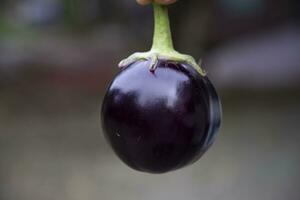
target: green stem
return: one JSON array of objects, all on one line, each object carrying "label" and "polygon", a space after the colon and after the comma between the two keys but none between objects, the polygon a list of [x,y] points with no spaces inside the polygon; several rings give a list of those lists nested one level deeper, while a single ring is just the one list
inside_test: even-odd
[{"label": "green stem", "polygon": [[154,15],[154,32],[152,50],[158,52],[163,53],[163,52],[167,53],[173,51],[174,51],[174,49],[171,32],[169,18],[167,6],[160,5],[156,3],[153,3]]}]

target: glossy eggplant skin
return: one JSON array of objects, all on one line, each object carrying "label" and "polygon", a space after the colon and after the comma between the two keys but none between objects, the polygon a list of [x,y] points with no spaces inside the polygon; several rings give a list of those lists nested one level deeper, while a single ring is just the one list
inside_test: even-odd
[{"label": "glossy eggplant skin", "polygon": [[221,122],[221,108],[218,96],[213,86],[207,77],[200,76],[192,67],[184,64],[176,64],[165,61],[159,61],[157,68],[154,72],[149,71],[149,61],[139,61],[122,70],[115,78],[112,82],[104,98],[101,114],[102,124],[106,139],[108,140],[116,154],[130,167],[137,170],[150,173],[163,173],[178,169],[194,162],[198,160],[212,144],[219,129]]}]

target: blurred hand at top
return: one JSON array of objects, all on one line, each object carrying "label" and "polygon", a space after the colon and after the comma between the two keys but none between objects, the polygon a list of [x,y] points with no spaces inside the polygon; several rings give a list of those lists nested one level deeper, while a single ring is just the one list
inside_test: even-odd
[{"label": "blurred hand at top", "polygon": [[176,2],[178,0],[136,0],[138,4],[142,5],[146,5],[152,3],[154,1],[159,4],[166,5],[172,4]]}]

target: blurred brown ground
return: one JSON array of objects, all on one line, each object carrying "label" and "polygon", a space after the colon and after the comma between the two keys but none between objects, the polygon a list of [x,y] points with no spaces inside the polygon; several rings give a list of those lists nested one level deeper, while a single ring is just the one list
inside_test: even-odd
[{"label": "blurred brown ground", "polygon": [[280,93],[250,92],[238,93],[234,92],[222,93],[224,112],[224,122],[216,143],[208,153],[194,165],[181,170],[162,175],[149,175],[131,170],[117,158],[104,140],[100,125],[99,113],[102,94],[88,94],[83,91],[72,92],[65,90],[61,91],[42,87],[38,89],[32,87],[20,88],[12,93],[2,93],[0,108],[1,133],[0,140],[1,169],[0,174],[0,197],[5,200],[60,199],[70,200],[79,199],[177,199],[255,199],[270,200],[283,199],[298,200],[299,194],[300,160],[299,156],[300,148],[299,124],[300,112],[299,103],[300,99],[299,91]]}]

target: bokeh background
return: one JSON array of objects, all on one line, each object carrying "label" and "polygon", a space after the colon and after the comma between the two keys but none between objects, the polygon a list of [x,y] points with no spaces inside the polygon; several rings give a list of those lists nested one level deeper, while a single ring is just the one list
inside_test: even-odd
[{"label": "bokeh background", "polygon": [[192,166],[163,175],[149,175],[131,170],[116,157],[105,141],[101,130],[99,113],[101,102],[107,86],[117,72],[117,62],[135,51],[147,50],[151,46],[152,28],[152,6],[140,7],[132,0],[0,0],[0,200],[167,200],[219,200],[300,200],[300,24],[300,4],[297,0],[182,0],[172,6],[170,12],[175,43],[178,50],[203,59],[203,65],[219,92],[223,102],[224,120],[220,134],[215,144],[200,161]]}]

